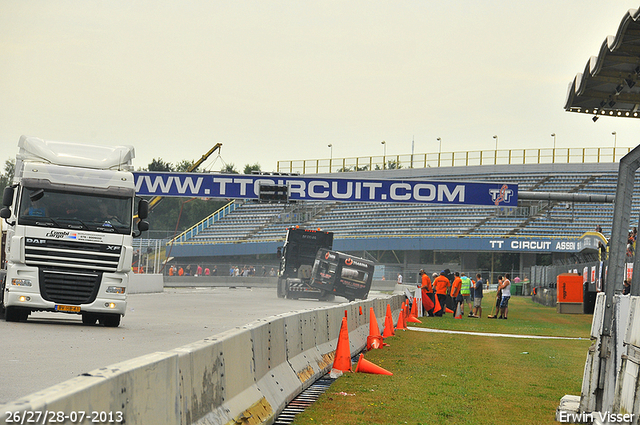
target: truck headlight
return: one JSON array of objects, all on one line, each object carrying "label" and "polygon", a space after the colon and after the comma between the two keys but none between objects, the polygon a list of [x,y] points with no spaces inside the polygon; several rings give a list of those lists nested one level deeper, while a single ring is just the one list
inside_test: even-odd
[{"label": "truck headlight", "polygon": [[126,289],[125,287],[113,286],[108,286],[106,290],[106,293],[113,293],[120,294],[124,294]]},{"label": "truck headlight", "polygon": [[31,287],[32,285],[31,280],[29,279],[16,278],[12,278],[11,283],[14,286],[26,286]]}]

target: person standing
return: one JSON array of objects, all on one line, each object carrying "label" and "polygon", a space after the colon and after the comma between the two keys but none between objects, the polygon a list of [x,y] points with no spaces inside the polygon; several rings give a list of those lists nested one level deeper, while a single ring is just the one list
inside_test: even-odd
[{"label": "person standing", "polygon": [[450,283],[449,279],[446,277],[444,272],[441,272],[441,274],[435,278],[432,284],[435,286],[436,295],[438,302],[440,306],[440,310],[434,311],[434,316],[442,317],[443,315],[446,304],[446,299]]},{"label": "person standing", "polygon": [[401,273],[398,273],[397,280],[397,284],[402,284],[403,282],[403,278]]},{"label": "person standing", "polygon": [[488,318],[496,319],[498,318],[498,314],[500,310],[500,307],[502,296],[501,286],[503,281],[503,276],[499,274],[498,278],[498,282],[495,305],[494,310],[495,310],[495,314],[493,315],[489,315]]},{"label": "person standing", "polygon": [[455,272],[455,277],[452,284],[450,296],[452,301],[452,306],[451,310],[453,311],[453,315],[455,318],[458,304],[462,304],[463,298],[461,294],[460,294],[462,282],[459,272]]},{"label": "person standing", "polygon": [[420,271],[421,276],[421,280],[422,300],[425,315],[433,316],[433,307],[435,306],[434,302],[432,286],[432,282],[427,273],[423,270]]},{"label": "person standing", "polygon": [[472,280],[466,276],[466,273],[461,273],[461,285],[460,294],[462,297],[462,304],[463,302],[462,310],[464,315],[464,305],[467,305],[469,313],[468,314],[469,317],[473,317],[473,313],[471,301]]},{"label": "person standing", "polygon": [[506,273],[503,281],[499,288],[502,290],[502,295],[500,307],[500,315],[499,319],[507,319],[508,309],[508,305],[511,294],[510,289],[511,282],[510,281],[510,274]]},{"label": "person standing", "polygon": [[473,312],[473,317],[480,318],[482,314],[482,306],[483,290],[484,282],[480,273],[476,274],[476,279],[473,290],[474,291]]}]

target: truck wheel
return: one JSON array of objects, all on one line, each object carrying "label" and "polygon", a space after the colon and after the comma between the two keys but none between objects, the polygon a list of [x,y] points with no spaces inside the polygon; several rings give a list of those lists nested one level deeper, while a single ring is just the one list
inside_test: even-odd
[{"label": "truck wheel", "polygon": [[118,327],[120,323],[121,316],[118,314],[109,314],[104,316],[99,319],[100,323],[106,327]]},{"label": "truck wheel", "polygon": [[95,314],[87,313],[83,313],[82,316],[82,323],[85,325],[95,325],[98,319],[98,318]]}]

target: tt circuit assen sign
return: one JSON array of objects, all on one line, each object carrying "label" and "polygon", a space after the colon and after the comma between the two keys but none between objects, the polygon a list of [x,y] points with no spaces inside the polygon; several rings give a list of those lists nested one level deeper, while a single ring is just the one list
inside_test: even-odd
[{"label": "tt circuit assen sign", "polygon": [[491,251],[531,252],[580,252],[586,249],[598,250],[601,244],[606,245],[607,241],[600,233],[592,232],[588,232],[577,238],[571,239],[549,238],[505,238],[483,239],[478,240],[474,247],[476,250]]},{"label": "tt circuit assen sign", "polygon": [[137,194],[143,196],[162,196],[249,199],[258,199],[260,185],[272,185],[287,186],[290,200],[361,202],[392,202],[411,203],[488,205],[517,207],[517,184],[466,182],[407,180],[386,180],[316,177],[183,173],[134,172]]}]

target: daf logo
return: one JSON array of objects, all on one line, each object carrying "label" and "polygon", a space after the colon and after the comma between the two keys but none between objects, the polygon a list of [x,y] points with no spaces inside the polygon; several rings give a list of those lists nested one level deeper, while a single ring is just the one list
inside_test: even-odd
[{"label": "daf logo", "polygon": [[46,244],[46,239],[42,239],[26,238],[26,242],[29,244]]},{"label": "daf logo", "polygon": [[106,248],[107,251],[118,251],[120,247],[118,246],[112,246],[108,245]]}]

